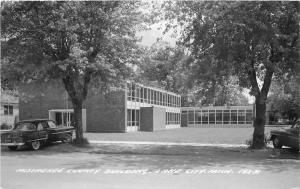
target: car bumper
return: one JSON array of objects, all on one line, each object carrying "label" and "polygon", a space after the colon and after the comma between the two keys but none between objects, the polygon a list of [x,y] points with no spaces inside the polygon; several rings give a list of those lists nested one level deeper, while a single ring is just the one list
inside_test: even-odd
[{"label": "car bumper", "polygon": [[1,146],[20,146],[25,145],[25,143],[1,143]]}]

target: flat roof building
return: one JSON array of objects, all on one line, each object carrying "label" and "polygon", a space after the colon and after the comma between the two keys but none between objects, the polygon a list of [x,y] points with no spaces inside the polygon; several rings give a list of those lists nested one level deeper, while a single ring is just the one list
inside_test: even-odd
[{"label": "flat roof building", "polygon": [[[181,98],[180,95],[161,89],[131,82],[124,82],[123,88],[115,89],[105,94],[94,94],[90,93],[83,105],[82,117],[83,123],[83,130],[89,132],[121,132],[144,131],[151,131],[175,128],[179,128],[181,120],[180,111]],[[34,86],[27,85],[22,87],[21,92],[35,97],[29,98],[20,98],[20,119],[47,118],[54,120],[58,124],[71,125],[74,118],[72,104],[65,90],[56,82],[39,84],[39,91],[34,92]]]}]

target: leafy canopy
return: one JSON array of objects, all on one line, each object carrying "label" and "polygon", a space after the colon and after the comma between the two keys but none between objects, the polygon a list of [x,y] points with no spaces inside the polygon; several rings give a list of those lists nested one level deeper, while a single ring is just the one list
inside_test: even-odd
[{"label": "leafy canopy", "polygon": [[66,79],[68,77],[73,79],[78,84],[77,88],[84,88],[85,83],[91,79],[97,80],[100,82],[111,82],[115,79],[125,77],[128,72],[127,64],[133,61],[136,47],[137,38],[135,35],[136,31],[143,29],[147,26],[144,23],[146,17],[141,14],[141,3],[135,2],[105,1],[59,2],[51,2],[24,2],[4,3],[2,10],[2,36],[5,40],[4,46],[2,52],[5,59],[3,69],[8,71],[6,76],[12,80],[24,81],[41,79],[58,78]]}]

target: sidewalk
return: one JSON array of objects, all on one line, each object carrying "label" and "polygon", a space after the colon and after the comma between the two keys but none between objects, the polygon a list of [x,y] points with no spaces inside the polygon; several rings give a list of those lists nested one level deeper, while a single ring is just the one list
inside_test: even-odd
[{"label": "sidewalk", "polygon": [[90,140],[92,141],[88,141],[92,144],[100,145],[105,144],[111,144],[118,145],[116,144],[133,145],[146,145],[165,146],[181,146],[200,147],[213,147],[230,148],[235,148],[233,147],[240,148],[245,148],[249,147],[245,144],[232,144],[208,143],[193,143],[175,142],[159,142],[141,141],[104,141]]}]

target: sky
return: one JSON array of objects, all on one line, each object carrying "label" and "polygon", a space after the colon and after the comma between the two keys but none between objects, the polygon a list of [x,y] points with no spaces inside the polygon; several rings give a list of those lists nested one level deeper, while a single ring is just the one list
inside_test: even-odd
[{"label": "sky", "polygon": [[139,32],[138,35],[142,37],[142,41],[140,43],[141,45],[149,47],[154,43],[156,42],[158,38],[163,38],[160,40],[169,42],[171,46],[175,46],[176,42],[176,38],[172,37],[171,38],[172,31],[167,32],[169,33],[163,34],[163,29],[161,28],[162,23],[158,23],[152,25],[150,30]]}]

